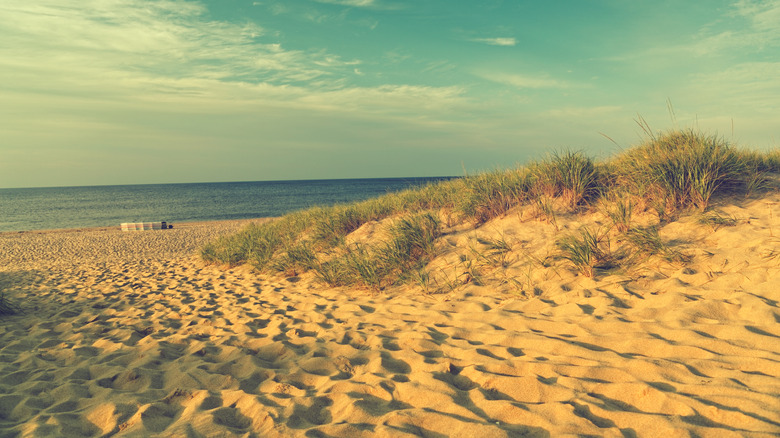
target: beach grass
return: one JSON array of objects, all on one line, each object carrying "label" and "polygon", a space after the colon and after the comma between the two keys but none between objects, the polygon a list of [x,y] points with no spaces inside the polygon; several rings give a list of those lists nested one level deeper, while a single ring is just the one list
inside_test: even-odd
[{"label": "beach grass", "polygon": [[735,226],[738,222],[737,217],[725,215],[717,211],[709,211],[698,218],[697,222],[703,225],[709,225],[715,231],[722,227],[731,227]]},{"label": "beach grass", "polygon": [[323,263],[318,263],[315,270],[320,279],[327,284],[333,286],[360,285],[377,290],[400,281],[405,281],[419,274],[420,268],[430,261],[435,252],[435,243],[440,234],[440,220],[428,212],[399,218],[389,229],[389,239],[373,244],[361,244],[345,245],[334,257]]},{"label": "beach grass", "polygon": [[689,257],[681,252],[672,248],[668,243],[663,241],[659,235],[657,226],[652,226],[648,227],[637,227],[629,229],[624,236],[625,240],[636,252],[639,256],[658,256],[670,263],[683,263],[689,260]]},{"label": "beach grass", "polygon": [[587,277],[594,277],[594,270],[598,267],[607,268],[613,266],[612,259],[613,259],[606,233],[598,231],[592,231],[587,228],[583,228],[576,234],[569,234],[561,237],[555,242],[560,252],[560,256],[572,263],[581,274]]},{"label": "beach grass", "polygon": [[616,185],[624,188],[653,208],[662,220],[671,219],[683,211],[694,208],[704,211],[708,206],[713,195],[717,192],[732,193],[740,189],[744,191],[759,186],[762,180],[761,173],[766,164],[757,165],[759,156],[754,153],[742,153],[717,136],[705,135],[691,130],[668,132],[653,138],[640,146],[629,150],[607,164]]},{"label": "beach grass", "polygon": [[621,193],[610,193],[602,197],[602,204],[601,209],[604,215],[609,218],[613,226],[618,232],[625,233],[631,226],[634,214],[635,202],[626,192]]},{"label": "beach grass", "polygon": [[[200,252],[204,261],[230,265],[251,264],[261,272],[294,275],[312,271],[322,282],[332,286],[363,286],[377,290],[412,279],[427,285],[430,278],[421,268],[437,255],[437,240],[450,226],[470,226],[476,229],[518,207],[529,206],[538,217],[554,225],[557,233],[557,215],[599,210],[609,219],[619,238],[634,254],[656,255],[670,262],[684,262],[685,256],[669,248],[658,236],[657,227],[634,227],[634,215],[650,212],[661,225],[687,213],[706,214],[715,196],[752,195],[766,188],[769,173],[780,172],[780,151],[767,152],[739,149],[721,138],[692,130],[675,130],[650,136],[645,142],[598,163],[581,152],[566,151],[550,154],[542,160],[505,170],[497,170],[434,183],[356,203],[314,208],[289,214],[269,222],[253,225],[240,232],[207,244]],[[592,231],[585,229],[555,239],[559,256],[573,264],[582,275],[593,276],[597,268],[614,264],[617,254],[610,252],[608,242],[611,230]],[[386,231],[367,242],[348,242],[350,236],[370,222]],[[703,220],[713,226],[729,225],[711,214]],[[508,248],[496,241],[493,258],[508,253]],[[626,257],[620,263],[640,259]]]},{"label": "beach grass", "polygon": [[599,173],[593,160],[586,156],[581,152],[566,151],[561,153],[552,153],[545,160],[529,165],[533,178],[532,188],[537,193],[543,194],[550,198],[558,198],[571,209],[592,200],[598,195],[599,187]]}]

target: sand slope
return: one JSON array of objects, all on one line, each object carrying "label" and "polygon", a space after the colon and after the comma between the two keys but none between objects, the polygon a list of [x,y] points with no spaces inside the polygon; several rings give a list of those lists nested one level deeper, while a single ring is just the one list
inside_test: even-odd
[{"label": "sand slope", "polygon": [[[127,236],[113,230],[0,236],[0,280],[14,300],[23,302],[25,314],[0,318],[0,436],[292,436],[325,437],[364,436],[487,437],[528,436],[767,437],[780,435],[780,268],[780,223],[769,213],[777,195],[721,208],[741,219],[737,226],[714,230],[685,219],[662,228],[662,236],[679,239],[697,257],[686,267],[650,263],[643,274],[587,279],[562,266],[530,275],[539,296],[524,297],[503,281],[471,283],[445,294],[429,295],[403,289],[385,294],[325,289],[308,279],[260,279],[246,267],[230,269],[203,265],[192,253],[198,242],[182,245],[182,239],[206,238],[233,228],[193,227],[179,235],[151,232]],[[520,221],[511,215],[481,228],[510,238],[529,253],[548,251],[541,238],[556,232],[549,223]],[[459,250],[458,239],[472,239],[474,232],[446,236],[455,246],[432,266],[446,266]],[[525,271],[520,258],[505,271],[491,273],[494,279]],[[136,248],[125,253],[107,250],[105,241],[118,242],[113,248]],[[59,250],[47,252],[47,239],[61,242]],[[22,261],[7,254],[27,254]]]}]

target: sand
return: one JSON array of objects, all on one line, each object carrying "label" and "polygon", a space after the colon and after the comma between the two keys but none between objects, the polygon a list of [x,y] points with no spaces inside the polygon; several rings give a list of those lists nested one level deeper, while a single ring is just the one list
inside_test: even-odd
[{"label": "sand", "polygon": [[372,437],[376,436],[479,437],[613,436],[618,437],[767,437],[780,435],[780,303],[780,196],[773,194],[764,198],[723,204],[720,210],[739,219],[737,226],[714,229],[687,217],[663,227],[660,235],[695,256],[685,267],[652,261],[632,275],[610,275],[589,279],[561,263],[546,270],[524,262],[550,251],[550,236],[601,220],[598,215],[559,217],[556,224],[530,220],[517,211],[475,230],[454,231],[443,238],[442,256],[431,264],[431,270],[454,279],[467,277],[468,243],[480,235],[501,236],[514,244],[508,268],[481,269],[485,279],[431,295],[414,286],[381,292],[326,288],[311,278],[262,278],[246,267],[207,266],[197,258],[197,249],[204,241],[239,228],[243,222],[188,224],[170,230],[122,233],[117,228],[0,234],[0,283],[12,300],[23,305],[23,314],[0,317],[0,436],[168,436],[205,437],[240,436]]}]

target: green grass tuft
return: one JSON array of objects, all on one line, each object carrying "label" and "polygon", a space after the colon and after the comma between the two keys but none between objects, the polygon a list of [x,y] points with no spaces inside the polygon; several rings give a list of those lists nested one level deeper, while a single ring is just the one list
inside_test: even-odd
[{"label": "green grass tuft", "polygon": [[512,251],[512,247],[503,236],[496,239],[484,238],[477,238],[477,242],[485,246],[484,254],[474,250],[477,255],[493,265],[499,266],[506,269],[510,264],[509,255]]},{"label": "green grass tuft", "polygon": [[628,197],[621,197],[614,202],[611,206],[606,207],[606,214],[610,219],[618,232],[624,233],[629,230],[631,226],[634,208],[634,202]]},{"label": "green grass tuft", "polygon": [[726,216],[716,211],[711,211],[700,216],[697,221],[700,224],[705,225],[709,225],[715,231],[724,226],[729,227],[736,226],[738,221],[735,217],[731,216]]},{"label": "green grass tuft", "polygon": [[612,257],[609,248],[609,244],[605,242],[606,235],[593,232],[586,228],[582,228],[577,235],[566,235],[559,238],[556,242],[561,257],[571,262],[580,273],[588,277],[594,277],[594,268],[599,267],[607,268],[612,266]]},{"label": "green grass tuft", "polygon": [[531,171],[535,179],[534,190],[549,197],[561,198],[571,209],[585,202],[590,201],[598,195],[599,177],[596,167],[593,161],[581,152],[574,152],[569,151],[561,153],[553,153],[544,161],[531,165]]},{"label": "green grass tuft", "polygon": [[431,260],[435,253],[435,242],[440,234],[439,220],[430,213],[423,213],[400,219],[390,229],[390,239],[376,246],[360,244],[347,247],[343,254],[315,267],[315,271],[321,280],[330,286],[362,285],[378,291],[389,285],[405,281],[418,275],[423,266]]},{"label": "green grass tuft", "polygon": [[316,239],[330,246],[336,246],[343,241],[344,237],[361,226],[373,218],[365,209],[359,210],[358,206],[340,206],[323,215],[315,225],[314,235]]},{"label": "green grass tuft", "polygon": [[392,267],[398,273],[399,277],[405,277],[407,273],[419,268],[422,263],[427,263],[435,253],[435,241],[441,234],[439,220],[430,213],[425,213],[401,219],[390,229],[391,239],[381,251],[385,264]]},{"label": "green grass tuft", "polygon": [[302,273],[316,268],[319,264],[316,252],[311,247],[308,243],[304,241],[288,247],[286,251],[272,260],[270,264],[273,269],[288,276],[296,276]]},{"label": "green grass tuft", "polygon": [[678,251],[673,249],[661,239],[656,226],[650,227],[637,227],[629,230],[625,234],[625,239],[629,244],[638,254],[648,256],[659,256],[664,260],[671,263],[684,263],[690,260],[690,257]]},{"label": "green grass tuft", "polygon": [[623,154],[609,164],[616,183],[632,191],[634,195],[644,199],[654,208],[662,220],[667,220],[682,211],[691,208],[697,208],[703,211],[709,204],[711,198],[716,191],[732,192],[740,188],[744,190],[751,179],[756,179],[758,170],[755,166],[750,166],[750,159],[717,137],[703,135],[693,131],[673,131],[654,138],[642,145]]},{"label": "green grass tuft", "polygon": [[244,263],[250,263],[262,270],[271,259],[278,248],[284,243],[282,231],[283,222],[267,224],[252,224],[238,234],[223,237],[206,245],[202,250],[202,257],[205,261],[225,263],[232,266]]},{"label": "green grass tuft", "polygon": [[505,213],[512,208],[522,204],[528,200],[532,184],[531,174],[526,170],[512,170],[508,171],[496,171],[462,179],[462,191],[455,202],[455,207],[462,217],[470,219],[478,225],[484,223]]}]

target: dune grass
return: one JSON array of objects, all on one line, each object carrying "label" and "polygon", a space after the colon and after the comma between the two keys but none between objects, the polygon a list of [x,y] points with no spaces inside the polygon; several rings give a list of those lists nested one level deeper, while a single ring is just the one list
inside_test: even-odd
[{"label": "dune grass", "polygon": [[567,152],[550,154],[545,160],[529,165],[533,176],[532,185],[533,191],[545,195],[550,198],[560,198],[569,208],[573,209],[579,205],[590,201],[597,197],[599,192],[599,173],[594,162],[580,152],[565,151]]},{"label": "dune grass", "polygon": [[711,197],[717,192],[749,191],[762,183],[763,160],[760,167],[755,154],[741,152],[716,136],[709,136],[689,130],[670,132],[653,138],[649,141],[620,155],[607,165],[616,185],[623,187],[654,209],[662,220],[667,220],[690,208],[696,208],[703,211],[708,207]]},{"label": "dune grass", "polygon": [[697,223],[704,225],[708,225],[715,231],[722,227],[731,227],[736,226],[738,221],[735,217],[731,216],[727,216],[719,212],[715,211],[709,211],[698,218]]},{"label": "dune grass", "polygon": [[576,234],[565,235],[557,240],[556,244],[560,252],[561,257],[571,262],[579,272],[587,277],[594,277],[594,270],[598,267],[608,267],[612,266],[612,254],[610,250],[609,244],[606,240],[608,234],[597,231],[592,231],[584,227]]},{"label": "dune grass", "polygon": [[360,285],[376,290],[409,279],[431,260],[435,252],[435,242],[440,234],[440,221],[430,213],[422,213],[400,219],[390,227],[388,241],[380,241],[377,245],[365,244],[356,244],[345,247],[343,251],[324,263],[318,261],[314,269],[320,279],[327,284],[333,286]]},{"label": "dune grass", "polygon": [[[654,254],[671,261],[680,261],[681,257],[662,245],[653,229],[632,227],[634,212],[653,211],[662,223],[690,211],[706,212],[715,195],[752,194],[764,189],[768,172],[780,172],[780,151],[758,152],[738,149],[721,139],[690,130],[677,130],[653,136],[643,143],[602,162],[595,162],[581,152],[563,151],[527,165],[444,181],[356,203],[314,208],[289,214],[275,220],[251,226],[234,235],[224,237],[208,244],[202,250],[202,258],[209,262],[233,265],[249,263],[262,272],[292,276],[313,271],[323,283],[335,286],[364,286],[378,290],[413,278],[423,285],[427,277],[419,269],[436,256],[436,242],[443,228],[460,224],[477,227],[520,206],[532,206],[540,217],[557,226],[556,204],[571,212],[593,209],[598,204],[626,244],[636,253]],[[560,237],[556,244],[562,257],[573,263],[582,274],[592,276],[596,268],[608,262],[610,255],[602,242],[607,234],[582,231],[578,234]],[[391,222],[384,236],[368,242],[348,242],[348,236],[368,223],[380,223]]]},{"label": "dune grass", "polygon": [[637,227],[629,229],[624,235],[624,239],[635,252],[639,256],[657,256],[670,263],[684,263],[688,261],[689,257],[681,252],[672,248],[669,244],[661,239],[656,226],[648,227]]}]

